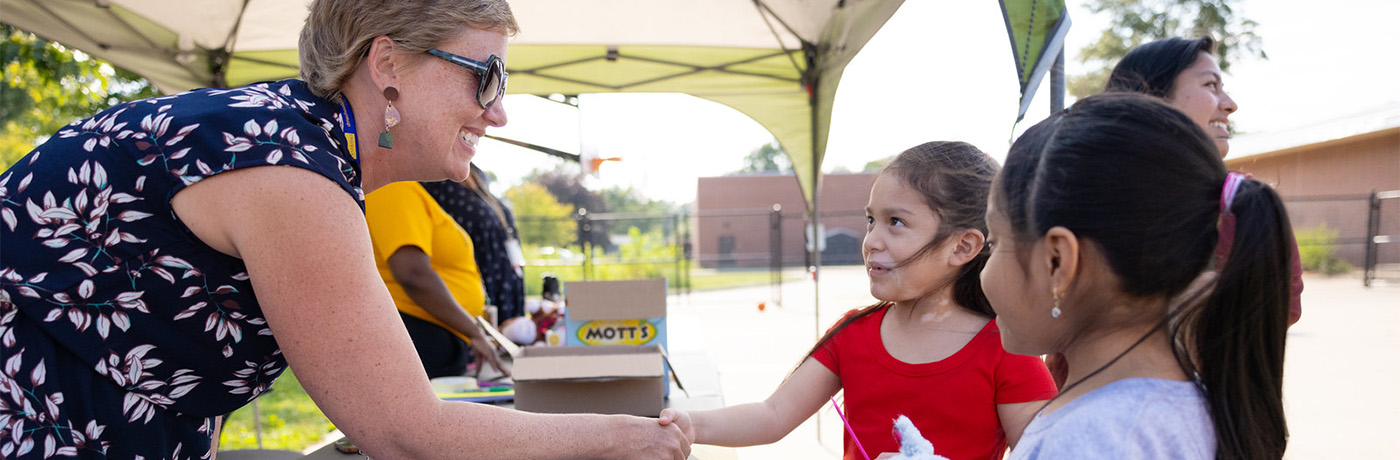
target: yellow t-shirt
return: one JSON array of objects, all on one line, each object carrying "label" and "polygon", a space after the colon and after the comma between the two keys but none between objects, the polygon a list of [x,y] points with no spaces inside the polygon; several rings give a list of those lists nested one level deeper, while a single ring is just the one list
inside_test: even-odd
[{"label": "yellow t-shirt", "polygon": [[[396,182],[383,187],[367,195],[365,200],[366,216],[372,241],[376,266],[399,311],[452,330],[413,301],[394,277],[387,264],[387,258],[404,246],[416,246],[429,256],[432,268],[443,280],[458,303],[473,316],[482,316],[485,299],[485,294],[480,273],[475,261],[472,241],[464,231],[417,182]],[[465,335],[452,331],[465,340]]]}]

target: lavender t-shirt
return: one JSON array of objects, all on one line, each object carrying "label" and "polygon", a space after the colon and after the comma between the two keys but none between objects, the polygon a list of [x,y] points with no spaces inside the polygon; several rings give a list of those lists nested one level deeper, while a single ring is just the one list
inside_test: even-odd
[{"label": "lavender t-shirt", "polygon": [[1216,441],[1207,403],[1194,383],[1145,378],[1134,378],[1113,382],[1080,397],[1054,412],[1034,417],[1010,455],[1010,460],[1043,459],[1215,459]]}]

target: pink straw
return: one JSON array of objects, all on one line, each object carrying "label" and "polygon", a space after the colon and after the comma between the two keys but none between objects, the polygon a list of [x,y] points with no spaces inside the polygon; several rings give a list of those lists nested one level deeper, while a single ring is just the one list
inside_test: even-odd
[{"label": "pink straw", "polygon": [[870,458],[861,444],[853,430],[849,422],[841,410],[833,396],[832,395],[831,400],[833,407],[841,418],[848,432],[851,435],[852,439],[860,451],[862,455],[866,460],[870,460]]}]

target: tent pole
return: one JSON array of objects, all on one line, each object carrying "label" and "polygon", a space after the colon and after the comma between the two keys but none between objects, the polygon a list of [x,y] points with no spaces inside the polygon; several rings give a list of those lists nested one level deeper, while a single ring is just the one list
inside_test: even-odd
[{"label": "tent pole", "polygon": [[1051,84],[1050,93],[1050,109],[1052,114],[1064,109],[1064,104],[1066,88],[1065,84],[1064,65],[1065,55],[1064,48],[1062,45],[1050,71]]},{"label": "tent pole", "polygon": [[[812,167],[811,216],[812,241],[808,248],[810,255],[814,295],[813,302],[814,340],[819,339],[822,334],[820,316],[820,284],[821,250],[820,240],[824,236],[819,234],[819,200],[821,185],[821,160],[817,157],[818,145],[819,108],[817,102],[821,80],[817,77],[813,77],[809,101],[811,146],[813,154]],[[821,416],[816,417],[817,439],[819,446],[822,442]],[[813,59],[808,62],[816,63],[817,59]]]},{"label": "tent pole", "polygon": [[[824,236],[819,234],[819,194],[820,184],[815,179],[812,194],[812,213],[811,220],[813,240],[809,250],[811,254],[814,297],[813,303],[814,337],[819,339],[822,334],[820,316],[820,277],[821,259],[820,240]],[[814,177],[819,177],[821,173],[819,162],[813,161]],[[817,438],[819,445],[821,442],[821,418],[817,417]]]}]

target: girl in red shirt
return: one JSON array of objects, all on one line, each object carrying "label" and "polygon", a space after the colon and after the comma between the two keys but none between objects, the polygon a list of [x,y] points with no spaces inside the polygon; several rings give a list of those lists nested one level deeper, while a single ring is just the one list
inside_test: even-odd
[{"label": "girl in red shirt", "polygon": [[[696,412],[667,409],[661,413],[661,424],[678,424],[693,443],[747,447],[778,441],[823,406],[838,391],[845,390],[845,412],[862,448],[872,459],[882,452],[898,452],[899,447],[890,430],[895,417],[907,415],[939,455],[954,459],[1001,459],[1009,441],[1013,445],[1037,408],[1057,392],[1041,359],[1005,353],[991,310],[978,277],[987,259],[985,211],[989,186],[999,166],[976,147],[960,142],[931,142],[904,151],[876,176],[867,210],[868,227],[863,247],[872,295],[882,302],[849,312],[826,333],[791,374],[766,401]],[[863,454],[847,431],[844,459],[862,459]]]}]

